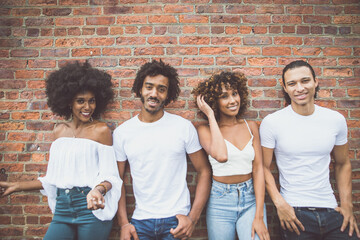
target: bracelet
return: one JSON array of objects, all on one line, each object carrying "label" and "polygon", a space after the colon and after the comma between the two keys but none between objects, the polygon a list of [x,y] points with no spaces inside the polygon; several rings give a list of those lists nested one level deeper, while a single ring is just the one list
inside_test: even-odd
[{"label": "bracelet", "polygon": [[95,188],[99,186],[102,186],[104,188],[105,192],[101,194],[104,196],[105,196],[107,192],[107,188],[105,184],[99,184],[95,186]]},{"label": "bracelet", "polygon": [[131,225],[131,223],[126,223],[128,224],[125,224],[119,228],[121,229],[128,225]]}]

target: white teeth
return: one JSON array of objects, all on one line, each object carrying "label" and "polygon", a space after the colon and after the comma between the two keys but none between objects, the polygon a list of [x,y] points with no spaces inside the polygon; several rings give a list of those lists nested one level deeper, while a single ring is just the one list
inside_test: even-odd
[{"label": "white teeth", "polygon": [[86,116],[90,115],[90,113],[81,113]]}]

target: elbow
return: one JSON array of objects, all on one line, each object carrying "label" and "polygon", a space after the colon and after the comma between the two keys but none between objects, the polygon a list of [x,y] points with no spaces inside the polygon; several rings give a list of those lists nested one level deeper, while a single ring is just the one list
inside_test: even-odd
[{"label": "elbow", "polygon": [[215,158],[218,162],[223,163],[227,162],[228,161],[228,157],[227,154],[223,154],[225,155],[218,156]]}]

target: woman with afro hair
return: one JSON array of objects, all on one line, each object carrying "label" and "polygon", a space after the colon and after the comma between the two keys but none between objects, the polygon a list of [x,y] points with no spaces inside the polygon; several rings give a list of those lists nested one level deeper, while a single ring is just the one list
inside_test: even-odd
[{"label": "woman with afro hair", "polygon": [[247,121],[241,117],[246,110],[248,102],[247,79],[243,74],[231,72],[221,72],[200,83],[193,91],[199,108],[204,116],[208,120],[208,124],[200,125],[198,131],[200,142],[207,153],[213,172],[213,180],[211,192],[207,207],[206,217],[209,240],[234,240],[236,233],[239,240],[257,239],[266,240],[270,239],[266,223],[266,212],[264,204],[265,186],[261,150],[257,123],[251,121]]},{"label": "woman with afro hair", "polygon": [[77,62],[67,65],[52,73],[46,81],[46,92],[48,99],[48,105],[54,113],[69,121],[57,124],[54,130],[54,141],[51,146],[49,160],[46,175],[35,180],[26,182],[0,182],[1,196],[5,196],[14,192],[40,189],[43,194],[47,196],[49,206],[54,215],[44,239],[70,239],[89,240],[108,239],[112,226],[112,220],[117,210],[118,202],[121,195],[122,182],[119,176],[113,148],[111,131],[106,124],[97,120],[113,97],[112,85],[110,75],[91,67],[87,61],[83,64]]}]

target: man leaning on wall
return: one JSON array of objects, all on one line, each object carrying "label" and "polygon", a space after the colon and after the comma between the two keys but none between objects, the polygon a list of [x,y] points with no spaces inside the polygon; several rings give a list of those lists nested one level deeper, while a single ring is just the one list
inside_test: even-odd
[{"label": "man leaning on wall", "polygon": [[[338,112],[316,105],[314,101],[319,87],[313,68],[306,61],[293,61],[284,68],[282,76],[285,99],[290,105],[265,117],[260,126],[260,134],[263,153],[266,188],[276,207],[281,226],[281,234],[283,239],[301,239],[305,240],[330,239],[355,239],[360,238],[359,230],[353,213],[352,194],[351,163],[348,156],[347,129],[345,118]],[[329,180],[329,166],[332,156],[335,161],[335,176],[340,198],[339,208]],[[277,166],[279,171],[280,191],[277,189],[274,178],[270,170],[273,154],[275,154]]]}]

